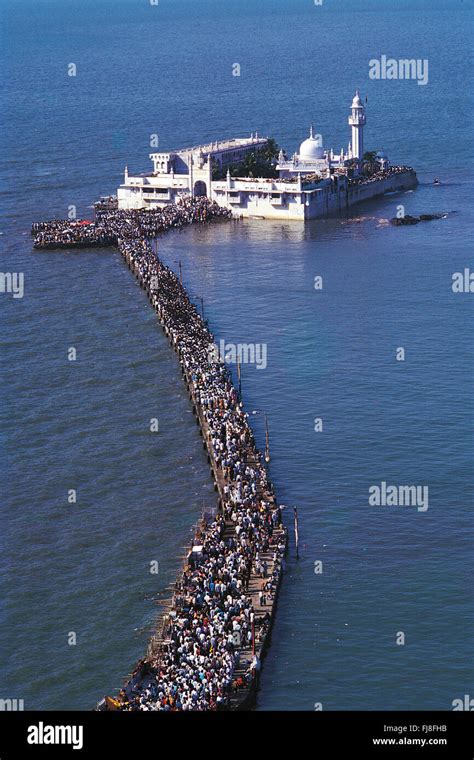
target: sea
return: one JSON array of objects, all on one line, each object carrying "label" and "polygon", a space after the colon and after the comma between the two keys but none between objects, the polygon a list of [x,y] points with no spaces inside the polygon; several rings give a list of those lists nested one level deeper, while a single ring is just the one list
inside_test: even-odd
[{"label": "sea", "polygon": [[[23,276],[23,293],[1,292],[2,389],[1,624],[0,698],[23,699],[26,710],[91,709],[104,694],[115,694],[142,655],[202,511],[215,505],[215,493],[202,444],[176,360],[141,289],[114,249],[34,252],[29,229],[33,221],[74,216],[90,219],[98,196],[116,192],[127,164],[130,174],[149,171],[151,151],[173,149],[233,136],[270,135],[291,155],[313,127],[337,153],[351,139],[347,118],[356,87],[366,107],[365,148],[385,151],[393,162],[415,167],[419,188],[354,206],[348,214],[306,223],[249,219],[192,227],[158,237],[158,254],[182,275],[192,300],[201,303],[216,340],[265,346],[267,365],[242,364],[242,394],[260,447],[265,443],[264,412],[268,419],[271,459],[268,469],[284,511],[290,545],[270,648],[262,670],[256,710],[448,710],[473,689],[473,491],[473,293],[453,291],[453,275],[473,268],[472,53],[473,4],[464,0],[172,0],[3,0],[0,8],[3,130],[0,154],[1,198],[0,260],[3,272]],[[428,81],[371,78],[369,62],[382,57],[428,61]],[[382,484],[428,488],[426,507],[370,504],[369,493]],[[402,206],[406,214],[442,213],[444,218],[403,228],[389,225]],[[293,507],[299,516],[299,558],[293,533]]]}]

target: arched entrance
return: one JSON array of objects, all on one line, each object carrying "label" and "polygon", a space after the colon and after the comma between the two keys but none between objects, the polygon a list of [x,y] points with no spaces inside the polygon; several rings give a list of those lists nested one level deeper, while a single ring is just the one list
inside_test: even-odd
[{"label": "arched entrance", "polygon": [[206,196],[207,194],[207,187],[205,182],[200,180],[195,182],[194,187],[194,193],[193,191],[194,196]]}]

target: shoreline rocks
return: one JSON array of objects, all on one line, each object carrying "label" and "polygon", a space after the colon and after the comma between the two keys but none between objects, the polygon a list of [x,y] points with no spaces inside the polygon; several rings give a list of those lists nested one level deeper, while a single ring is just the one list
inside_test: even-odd
[{"label": "shoreline rocks", "polygon": [[429,221],[446,217],[448,215],[445,213],[437,213],[433,214],[422,214],[418,216],[406,215],[400,218],[396,217],[390,219],[390,223],[394,226],[406,226],[418,224],[420,222]]}]

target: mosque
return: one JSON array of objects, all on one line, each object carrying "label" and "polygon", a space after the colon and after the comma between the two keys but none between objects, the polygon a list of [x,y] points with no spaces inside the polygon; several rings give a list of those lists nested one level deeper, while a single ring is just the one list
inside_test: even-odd
[{"label": "mosque", "polygon": [[363,131],[366,121],[365,110],[357,90],[352,102],[349,124],[352,128],[352,140],[349,144],[346,153],[342,148],[339,154],[335,154],[333,149],[324,151],[321,135],[314,135],[313,125],[311,126],[309,137],[302,142],[298,152],[293,155],[290,161],[285,161],[283,151],[280,152],[278,167],[281,177],[293,177],[299,174],[306,175],[319,174],[323,176],[329,176],[332,169],[341,169],[354,159],[361,161],[364,155],[363,140]]},{"label": "mosque", "polygon": [[[274,179],[231,176],[230,167],[243,161],[248,153],[256,152],[266,146],[269,138],[261,137],[256,132],[249,137],[233,138],[168,152],[157,152],[149,155],[153,165],[153,173],[130,176],[126,166],[124,181],[117,190],[118,207],[122,209],[158,208],[175,202],[185,196],[206,195],[225,207],[232,209],[237,217],[253,217],[274,219],[305,220],[343,211],[354,204],[390,192],[413,188],[417,185],[416,173],[409,167],[392,166],[383,151],[375,155],[375,170],[368,176],[364,171],[364,128],[366,124],[365,107],[357,90],[352,100],[348,122],[351,129],[351,139],[346,150],[342,149],[337,153],[323,147],[322,138],[310,128],[309,136],[301,143],[298,152],[288,158],[281,149],[276,166],[278,177]],[[217,172],[225,179],[213,179]]]}]

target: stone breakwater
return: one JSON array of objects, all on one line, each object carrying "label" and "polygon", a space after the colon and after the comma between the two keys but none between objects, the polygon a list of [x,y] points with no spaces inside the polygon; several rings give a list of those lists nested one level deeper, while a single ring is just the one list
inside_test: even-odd
[{"label": "stone breakwater", "polygon": [[218,495],[218,507],[215,515],[201,520],[159,627],[149,645],[147,654],[139,663],[117,698],[106,697],[99,705],[99,709],[172,711],[238,709],[250,705],[257,685],[262,656],[268,643],[287,544],[287,534],[270,480],[227,366],[215,358],[214,338],[174,272],[160,261],[146,240],[118,240],[120,253],[146,292],[166,335],[177,354],[203,440]]},{"label": "stone breakwater", "polygon": [[257,687],[262,658],[269,641],[287,545],[287,533],[282,521],[282,505],[278,505],[261,453],[257,449],[250,425],[228,368],[216,354],[214,338],[176,274],[159,259],[148,240],[168,229],[230,217],[231,213],[205,198],[194,198],[154,211],[98,210],[95,221],[56,220],[32,225],[35,249],[45,249],[115,245],[148,296],[163,329],[177,355],[209,461],[218,501],[199,521],[194,538],[144,658],[137,665],[116,698],[104,697],[96,708],[102,710],[143,711],[199,711],[249,708]]}]

